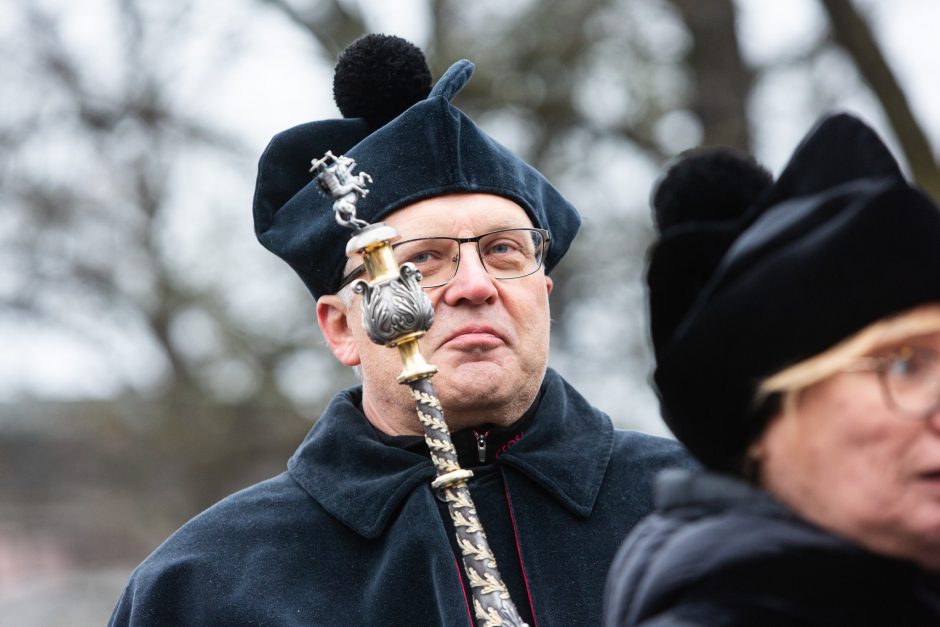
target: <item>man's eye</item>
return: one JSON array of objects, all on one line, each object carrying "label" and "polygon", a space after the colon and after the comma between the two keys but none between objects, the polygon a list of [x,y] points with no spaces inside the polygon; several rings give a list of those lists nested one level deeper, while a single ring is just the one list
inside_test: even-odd
[{"label": "man's eye", "polygon": [[503,255],[514,254],[520,252],[520,247],[517,242],[509,240],[502,240],[488,244],[484,253],[486,255]]},{"label": "man's eye", "polygon": [[421,251],[411,255],[407,261],[418,265],[430,262],[439,256],[430,251]]}]

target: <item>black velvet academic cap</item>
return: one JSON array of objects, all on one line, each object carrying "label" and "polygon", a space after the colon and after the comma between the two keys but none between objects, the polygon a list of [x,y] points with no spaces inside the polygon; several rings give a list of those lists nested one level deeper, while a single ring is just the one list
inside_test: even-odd
[{"label": "black velvet academic cap", "polygon": [[[823,119],[800,144],[776,184],[754,186],[754,196],[738,218],[719,212],[716,221],[703,220],[701,210],[690,210],[688,222],[671,215],[651,253],[648,276],[652,332],[657,362],[654,378],[665,420],[674,433],[706,466],[733,471],[749,443],[763,430],[770,415],[754,406],[755,392],[762,379],[826,350],[872,323],[927,303],[940,302],[940,209],[926,194],[906,182],[894,158],[872,130],[856,118],[841,113]],[[707,185],[687,193],[695,178],[681,176],[683,170],[709,167],[709,156],[693,155],[673,167],[660,184],[655,197],[668,206],[670,199],[710,195]]]},{"label": "black velvet academic cap", "polygon": [[[255,229],[260,243],[293,266],[315,298],[337,291],[345,260],[345,246],[352,232],[336,224],[331,199],[323,195],[309,173],[311,160],[322,157],[327,150],[348,156],[358,163],[355,173],[366,172],[375,179],[366,197],[358,200],[357,216],[372,223],[401,208],[424,199],[455,193],[487,193],[505,197],[521,205],[535,226],[549,231],[551,240],[544,267],[548,273],[565,254],[580,225],[580,216],[574,208],[540,173],[483,132],[468,116],[450,103],[470,78],[474,65],[463,59],[452,66],[425,96],[388,121],[357,117],[311,122],[286,130],[273,138],[260,160],[254,204]],[[356,57],[359,70],[374,65],[378,75],[360,80],[358,84],[395,83],[387,74],[401,69],[388,67],[388,59],[410,45],[398,38],[372,35],[353,43],[340,58],[338,73],[345,58]],[[386,100],[389,94],[377,89],[362,96]],[[337,102],[355,100],[336,91]],[[370,110],[370,106],[356,108],[346,105],[344,111]],[[401,77],[403,83],[413,82],[410,76]]]}]

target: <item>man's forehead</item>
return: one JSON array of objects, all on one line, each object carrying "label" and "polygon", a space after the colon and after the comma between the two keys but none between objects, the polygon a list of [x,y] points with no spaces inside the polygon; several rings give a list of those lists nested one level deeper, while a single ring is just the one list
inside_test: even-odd
[{"label": "man's forehead", "polygon": [[515,202],[505,197],[490,194],[474,193],[461,193],[432,197],[406,206],[388,215],[383,221],[399,230],[403,238],[430,236],[456,236],[475,235],[495,229],[534,226],[532,221],[523,208]]}]

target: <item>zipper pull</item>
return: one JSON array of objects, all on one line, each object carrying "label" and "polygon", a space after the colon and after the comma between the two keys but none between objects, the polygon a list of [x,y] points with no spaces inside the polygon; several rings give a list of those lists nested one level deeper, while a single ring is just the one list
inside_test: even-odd
[{"label": "zipper pull", "polygon": [[482,434],[474,430],[474,434],[476,438],[477,447],[478,451],[478,458],[480,463],[484,463],[486,460],[486,436],[488,435],[488,431]]}]

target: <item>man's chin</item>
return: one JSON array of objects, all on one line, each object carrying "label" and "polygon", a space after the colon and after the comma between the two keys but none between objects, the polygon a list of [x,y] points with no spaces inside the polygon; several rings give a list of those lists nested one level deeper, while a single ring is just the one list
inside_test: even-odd
[{"label": "man's chin", "polygon": [[451,397],[457,403],[491,403],[498,400],[500,389],[507,387],[507,382],[518,375],[518,370],[511,372],[501,365],[491,361],[480,360],[478,361],[466,361],[451,367],[440,368],[439,372],[432,380],[438,395]]},{"label": "man's chin", "polygon": [[459,368],[440,372],[432,381],[449,421],[450,414],[457,420],[459,415],[479,424],[486,422],[498,424],[508,424],[519,418],[535,397],[541,382],[540,377],[526,375],[518,364],[508,367],[490,362],[463,363]]},{"label": "man's chin", "polygon": [[465,359],[449,363],[438,364],[439,373],[434,380],[447,381],[448,385],[456,387],[484,385],[492,387],[519,372],[518,368],[512,369],[506,364],[492,359],[481,358],[477,359]]}]

